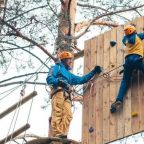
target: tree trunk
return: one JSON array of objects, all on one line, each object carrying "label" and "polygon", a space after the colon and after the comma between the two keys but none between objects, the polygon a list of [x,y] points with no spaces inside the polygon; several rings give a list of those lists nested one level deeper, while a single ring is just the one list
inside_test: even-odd
[{"label": "tree trunk", "polygon": [[59,54],[59,52],[64,50],[69,51],[73,52],[72,51],[72,48],[75,44],[74,40],[71,38],[75,35],[74,32],[75,22],[75,18],[76,10],[77,0],[64,0],[62,4],[61,5],[61,12],[59,16],[60,16],[59,19],[58,36],[56,43],[56,50]]},{"label": "tree trunk", "polygon": [[[58,37],[56,43],[56,50],[57,54],[62,51],[66,50],[67,51],[73,52],[72,47],[76,46],[75,45],[75,43],[73,39],[70,39],[70,37],[72,37],[76,34],[74,33],[75,29],[75,18],[76,10],[77,0],[64,0],[62,4],[61,5],[61,11],[59,21],[58,33]],[[51,129],[52,131],[50,124],[51,121],[49,121],[49,129],[48,134],[50,137],[52,133]]]}]

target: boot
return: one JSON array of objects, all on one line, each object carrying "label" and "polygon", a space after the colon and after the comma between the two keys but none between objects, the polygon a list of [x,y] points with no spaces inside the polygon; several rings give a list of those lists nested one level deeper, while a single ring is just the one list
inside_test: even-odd
[{"label": "boot", "polygon": [[122,102],[120,101],[115,101],[111,106],[110,111],[111,113],[115,113],[119,108],[120,110],[120,108],[122,104]]},{"label": "boot", "polygon": [[67,135],[61,134],[56,136],[56,137],[63,139],[67,139]]}]

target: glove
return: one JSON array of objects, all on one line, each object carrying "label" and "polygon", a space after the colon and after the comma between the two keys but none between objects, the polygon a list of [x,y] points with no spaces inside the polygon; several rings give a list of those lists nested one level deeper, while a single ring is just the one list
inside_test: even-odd
[{"label": "glove", "polygon": [[60,79],[58,79],[58,85],[66,89],[66,90],[70,90],[70,84],[68,84],[66,80]]},{"label": "glove", "polygon": [[92,70],[95,74],[100,74],[102,71],[102,67],[98,66],[94,66],[96,67]]}]

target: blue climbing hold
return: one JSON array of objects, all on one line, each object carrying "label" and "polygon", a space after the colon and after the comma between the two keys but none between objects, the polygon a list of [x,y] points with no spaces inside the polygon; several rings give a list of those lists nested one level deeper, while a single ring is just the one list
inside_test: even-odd
[{"label": "blue climbing hold", "polygon": [[89,128],[89,133],[92,133],[94,130],[94,128],[92,127]]},{"label": "blue climbing hold", "polygon": [[110,41],[110,46],[113,47],[117,44],[116,43],[115,41]]}]

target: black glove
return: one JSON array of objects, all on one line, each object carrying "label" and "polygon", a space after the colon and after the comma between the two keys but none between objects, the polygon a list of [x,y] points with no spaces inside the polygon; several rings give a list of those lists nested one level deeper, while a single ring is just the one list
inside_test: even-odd
[{"label": "black glove", "polygon": [[62,79],[58,79],[58,85],[66,89],[66,90],[70,90],[70,83],[69,85],[67,81]]},{"label": "black glove", "polygon": [[92,70],[95,74],[100,74],[102,71],[102,67],[98,66],[94,66],[96,67]]}]

